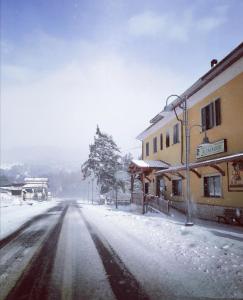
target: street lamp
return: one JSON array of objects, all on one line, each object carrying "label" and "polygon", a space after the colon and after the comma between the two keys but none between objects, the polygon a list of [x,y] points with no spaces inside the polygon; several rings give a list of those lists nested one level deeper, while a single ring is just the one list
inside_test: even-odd
[{"label": "street lamp", "polygon": [[[193,127],[198,126],[202,128],[203,129],[204,128],[200,125],[193,125],[189,128],[188,115],[187,100],[187,96],[186,96],[182,98],[181,96],[174,94],[173,94],[166,98],[166,105],[164,109],[165,112],[171,111],[173,109],[175,114],[176,114],[177,119],[182,122],[185,131],[186,141],[185,148],[186,146],[186,176],[187,180],[186,185],[186,193],[187,213],[185,226],[193,226],[192,216],[191,201],[190,179],[190,169],[189,165],[190,161],[190,131]],[[175,97],[179,99],[181,100],[178,104],[178,105],[183,111],[183,119],[181,120],[178,117],[175,109],[176,107],[172,104],[168,105],[168,101],[171,97]],[[205,130],[205,135],[203,140],[203,144],[209,143],[208,138]]]}]

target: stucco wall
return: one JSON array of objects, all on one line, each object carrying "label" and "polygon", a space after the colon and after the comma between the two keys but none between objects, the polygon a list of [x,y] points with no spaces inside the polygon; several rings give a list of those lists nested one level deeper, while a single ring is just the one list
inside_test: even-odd
[{"label": "stucco wall", "polygon": [[[225,84],[215,90],[209,95],[201,99],[197,99],[195,103],[189,110],[189,121],[190,125],[201,124],[201,108],[218,98],[221,98],[221,124],[208,130],[207,135],[211,143],[224,139],[227,139],[227,152],[203,158],[206,160],[236,153],[243,152],[243,72]],[[191,190],[192,200],[196,203],[219,206],[238,207],[243,207],[243,192],[228,192],[227,162],[219,165],[225,173],[225,177],[221,175],[222,189],[222,197],[218,198],[213,198],[203,197],[203,176],[213,174],[220,174],[216,170],[210,167],[199,168],[198,171],[201,174],[202,178],[198,178],[194,173],[191,173]],[[155,160],[162,160],[174,165],[180,164],[181,144],[181,136],[180,143],[173,145],[173,127],[178,121],[174,118],[143,140],[144,149],[143,150],[144,156],[146,151],[145,148],[148,141],[150,144],[150,155],[144,157],[144,159]],[[196,162],[196,148],[202,141],[204,134],[198,126],[191,129],[190,158],[190,162]],[[183,195],[180,197],[172,197],[171,182],[165,179],[167,187],[167,197],[179,201],[184,200],[186,180],[183,180]],[[158,153],[153,153],[153,138],[157,135]],[[166,130],[170,130],[170,147],[166,148]],[[160,134],[163,133],[163,150],[160,150]],[[155,191],[155,187],[151,181],[151,190]],[[152,174],[151,179],[154,178]],[[183,171],[181,173],[185,175]]]}]

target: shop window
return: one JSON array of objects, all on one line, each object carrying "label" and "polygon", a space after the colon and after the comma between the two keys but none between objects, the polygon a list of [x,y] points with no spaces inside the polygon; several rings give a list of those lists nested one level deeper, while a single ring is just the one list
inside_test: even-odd
[{"label": "shop window", "polygon": [[160,134],[160,150],[163,150],[163,134]]},{"label": "shop window", "polygon": [[166,147],[169,147],[170,145],[170,135],[168,130],[166,133]]},{"label": "shop window", "polygon": [[174,124],[173,133],[173,143],[175,144],[179,143],[179,126],[178,122],[175,126]]},{"label": "shop window", "polygon": [[146,156],[149,156],[149,142],[147,142],[146,145]]},{"label": "shop window", "polygon": [[204,177],[204,196],[207,197],[220,197],[222,196],[221,189],[221,183],[220,176],[216,175],[218,176],[212,176]]},{"label": "shop window", "polygon": [[203,131],[204,131],[219,125],[221,124],[221,108],[220,99],[218,99],[206,106],[201,109],[201,113],[202,125]]},{"label": "shop window", "polygon": [[181,196],[182,194],[182,180],[180,179],[176,180],[172,180],[172,194],[175,196]]},{"label": "shop window", "polygon": [[153,140],[153,149],[154,153],[157,153],[157,137],[154,137]]}]

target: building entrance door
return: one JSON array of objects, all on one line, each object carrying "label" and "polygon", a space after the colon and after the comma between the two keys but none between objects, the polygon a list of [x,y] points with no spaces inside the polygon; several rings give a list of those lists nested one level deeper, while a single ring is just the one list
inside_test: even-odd
[{"label": "building entrance door", "polygon": [[156,195],[160,197],[164,197],[165,195],[166,187],[164,179],[160,177],[157,178],[156,191]]}]

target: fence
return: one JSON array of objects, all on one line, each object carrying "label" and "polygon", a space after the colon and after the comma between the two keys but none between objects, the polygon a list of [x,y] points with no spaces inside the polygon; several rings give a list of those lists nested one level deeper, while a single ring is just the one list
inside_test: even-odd
[{"label": "fence", "polygon": [[138,205],[143,205],[143,192],[133,192],[132,195],[132,203]]},{"label": "fence", "polygon": [[157,196],[150,195],[146,195],[145,200],[145,204],[147,208],[151,208],[162,212],[168,214],[169,212],[169,201],[164,199]]}]

